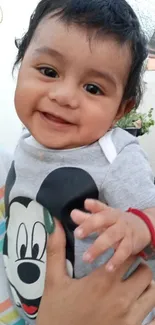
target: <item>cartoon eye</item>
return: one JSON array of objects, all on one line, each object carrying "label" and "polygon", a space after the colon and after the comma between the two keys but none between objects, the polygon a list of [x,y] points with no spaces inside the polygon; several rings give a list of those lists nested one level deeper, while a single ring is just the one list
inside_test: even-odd
[{"label": "cartoon eye", "polygon": [[33,227],[32,234],[32,242],[31,246],[32,250],[32,258],[34,259],[41,260],[44,254],[46,246],[47,238],[47,234],[45,230],[45,226],[41,223],[40,222],[36,222]]},{"label": "cartoon eye", "polygon": [[22,223],[19,227],[18,229],[16,245],[16,251],[18,259],[23,259],[25,258],[28,244],[28,235],[26,227],[24,223]]}]

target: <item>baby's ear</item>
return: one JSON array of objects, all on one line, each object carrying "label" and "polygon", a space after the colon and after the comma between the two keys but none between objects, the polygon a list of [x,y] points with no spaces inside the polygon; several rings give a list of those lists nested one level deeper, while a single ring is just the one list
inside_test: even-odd
[{"label": "baby's ear", "polygon": [[135,104],[135,98],[131,98],[131,99],[123,101],[121,104],[117,113],[115,121],[117,122],[118,121],[125,115],[127,114],[134,108]]}]

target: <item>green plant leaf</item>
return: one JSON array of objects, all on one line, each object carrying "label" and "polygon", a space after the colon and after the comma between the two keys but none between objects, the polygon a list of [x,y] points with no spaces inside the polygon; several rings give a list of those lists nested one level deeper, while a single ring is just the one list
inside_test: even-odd
[{"label": "green plant leaf", "polygon": [[121,128],[125,129],[129,127],[134,127],[134,122],[141,120],[142,125],[141,130],[141,132],[142,134],[149,133],[151,127],[155,125],[155,122],[152,115],[153,115],[153,110],[155,109],[151,108],[148,112],[149,113],[144,113],[138,112],[136,108],[134,108],[131,112],[127,114],[121,119],[117,122],[116,126],[117,126]]}]

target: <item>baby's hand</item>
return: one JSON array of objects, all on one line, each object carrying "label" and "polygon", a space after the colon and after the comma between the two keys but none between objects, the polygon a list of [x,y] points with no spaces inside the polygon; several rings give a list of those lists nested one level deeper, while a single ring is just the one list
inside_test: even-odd
[{"label": "baby's hand", "polygon": [[84,255],[83,257],[84,261],[91,263],[100,255],[104,253],[108,249],[113,247],[115,251],[114,255],[108,262],[106,266],[108,271],[113,271],[121,265],[130,255],[135,255],[142,251],[151,241],[151,236],[149,231],[145,223],[139,218],[131,213],[126,212],[122,212],[121,210],[111,208],[97,200],[91,200],[89,199],[85,201],[85,209],[91,213],[82,212],[78,210],[72,210],[71,216],[75,223],[80,226],[76,228],[75,233],[76,238],[81,239],[87,237],[92,233],[96,232],[100,235],[98,237]]}]

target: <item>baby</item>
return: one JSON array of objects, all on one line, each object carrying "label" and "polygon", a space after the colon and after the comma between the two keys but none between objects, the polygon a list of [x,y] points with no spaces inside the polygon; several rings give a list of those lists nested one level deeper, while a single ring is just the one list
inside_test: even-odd
[{"label": "baby", "polygon": [[115,127],[118,120],[140,103],[141,95],[141,79],[144,62],[147,56],[147,49],[145,39],[136,16],[125,0],[41,0],[31,18],[28,31],[18,43],[18,53],[15,65],[20,63],[20,67],[15,96],[15,105],[18,116],[26,128],[18,144],[7,180],[5,202],[7,222],[7,230],[4,242],[3,256],[13,299],[21,314],[30,323],[34,323],[43,291],[46,266],[46,252],[47,234],[54,230],[54,217],[61,221],[66,234],[66,261],[69,274],[77,278],[83,277],[101,264],[106,263],[107,271],[113,271],[131,255],[154,256],[155,241],[154,236],[155,217],[150,214],[148,208],[155,207],[155,189],[153,175],[146,157],[137,140],[125,131]]}]

